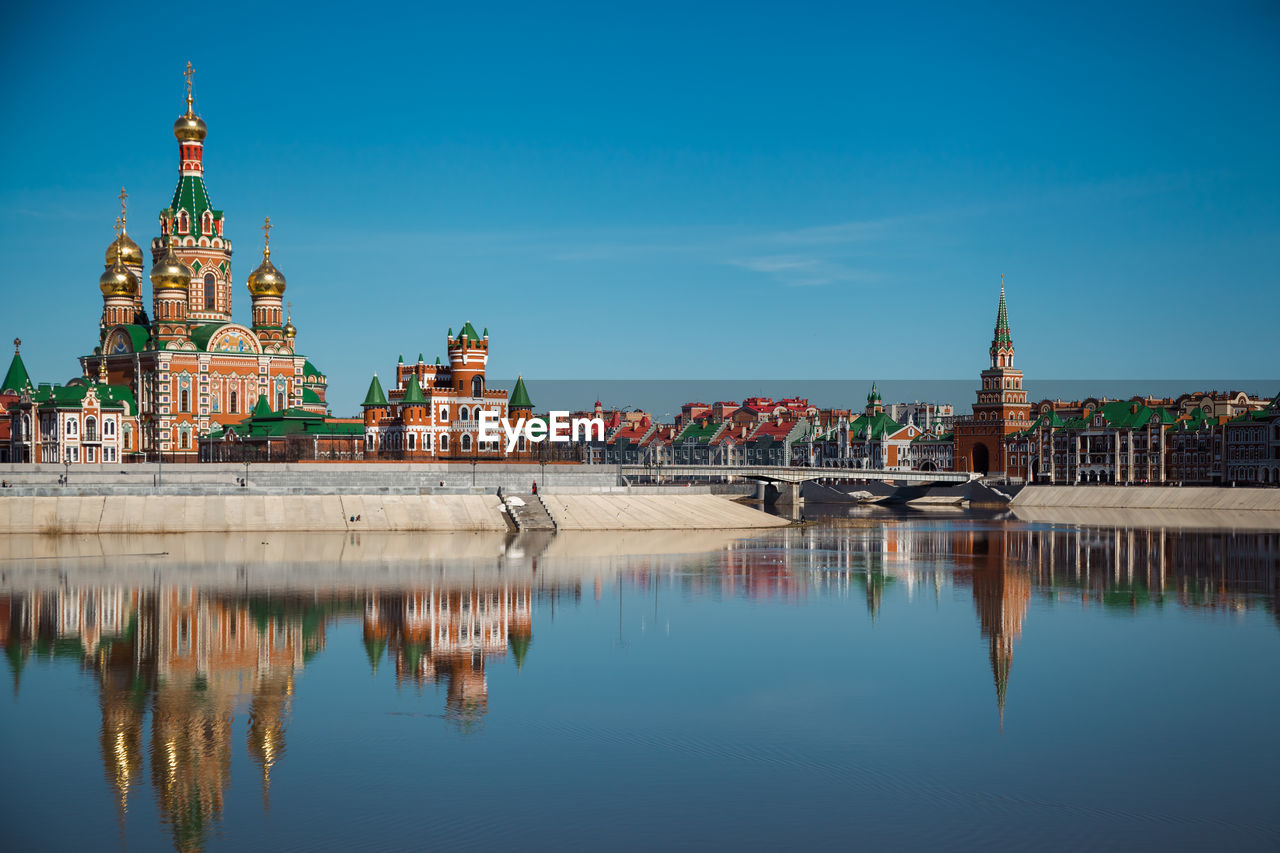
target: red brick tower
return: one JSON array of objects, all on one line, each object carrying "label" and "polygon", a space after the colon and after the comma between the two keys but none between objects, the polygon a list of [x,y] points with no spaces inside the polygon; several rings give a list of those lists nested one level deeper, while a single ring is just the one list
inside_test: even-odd
[{"label": "red brick tower", "polygon": [[957,471],[994,472],[1004,473],[1007,469],[1004,435],[1030,426],[1030,411],[1022,384],[1022,372],[1014,368],[1014,350],[1008,318],[1002,273],[1001,289],[994,334],[990,349],[990,367],[981,373],[981,384],[971,419],[957,421],[955,427],[955,467]]},{"label": "red brick tower", "polygon": [[485,368],[487,363],[489,342],[487,332],[483,336],[477,333],[469,320],[464,325],[457,337],[450,335],[447,340],[447,344],[453,387],[461,396],[481,397],[483,392]]}]

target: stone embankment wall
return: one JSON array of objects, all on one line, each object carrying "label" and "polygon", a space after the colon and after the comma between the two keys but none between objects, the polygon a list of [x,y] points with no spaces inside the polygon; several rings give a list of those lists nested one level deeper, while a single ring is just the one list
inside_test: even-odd
[{"label": "stone embankment wall", "polygon": [[543,502],[559,531],[602,530],[703,530],[771,527],[788,525],[789,521],[717,495],[583,495],[543,494]]},{"label": "stone embankment wall", "polygon": [[260,495],[158,496],[101,495],[53,497],[0,496],[0,533],[19,534],[28,533],[53,535],[275,532],[389,531],[504,532],[509,528],[496,495],[306,495],[284,496]]},{"label": "stone embankment wall", "polygon": [[[506,532],[514,527],[495,494],[407,495],[131,495],[31,496],[0,494],[0,534],[66,535],[277,532]],[[733,529],[784,525],[789,522],[721,497],[707,494],[679,494],[635,496],[610,494],[574,495],[544,495],[560,530],[654,530]]]},{"label": "stone embankment wall", "polygon": [[1229,512],[1263,511],[1280,512],[1280,489],[1190,487],[1088,486],[1028,486],[1013,497],[1012,504],[1015,508],[1109,508],[1175,510],[1213,510]]}]

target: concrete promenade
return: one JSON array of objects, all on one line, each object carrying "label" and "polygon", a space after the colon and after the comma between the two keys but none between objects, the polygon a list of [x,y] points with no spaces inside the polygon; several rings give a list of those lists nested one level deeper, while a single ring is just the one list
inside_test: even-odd
[{"label": "concrete promenade", "polygon": [[1028,486],[1013,497],[1011,504],[1014,508],[1057,508],[1187,510],[1211,510],[1219,512],[1267,512],[1280,513],[1280,489],[1268,488],[1091,486]]}]

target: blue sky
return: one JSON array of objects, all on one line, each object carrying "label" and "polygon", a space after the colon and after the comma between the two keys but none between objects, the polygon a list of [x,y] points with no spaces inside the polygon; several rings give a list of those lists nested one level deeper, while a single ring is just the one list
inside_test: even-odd
[{"label": "blue sky", "polygon": [[96,286],[122,183],[131,193],[131,233],[145,245],[178,177],[172,121],[182,110],[184,62],[195,63],[197,107],[208,123],[206,181],[235,244],[236,316],[249,320],[244,278],[258,262],[262,216],[272,216],[273,258],[288,278],[300,348],[328,372],[335,412],[354,410],[374,369],[389,373],[398,355],[442,355],[445,330],[467,320],[491,330],[495,378],[969,378],[985,365],[1001,272],[1006,273],[1018,361],[1034,394],[1034,377],[1275,377],[1280,257],[1280,8],[1273,3],[1002,5],[914,4],[418,4],[397,8],[230,3],[208,8],[134,4],[111,9],[24,4],[9,11],[0,58],[0,254],[7,262],[0,340],[22,336],[27,364],[40,379],[67,379],[96,340],[101,301]]}]

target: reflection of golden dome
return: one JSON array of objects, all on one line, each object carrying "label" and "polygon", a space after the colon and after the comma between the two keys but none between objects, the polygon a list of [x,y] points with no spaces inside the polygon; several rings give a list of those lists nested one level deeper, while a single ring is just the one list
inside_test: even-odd
[{"label": "reflection of golden dome", "polygon": [[131,239],[126,232],[122,232],[107,248],[103,263],[110,264],[116,260],[118,245],[120,248],[121,261],[127,266],[140,268],[143,264],[143,254],[138,244]]},{"label": "reflection of golden dome", "polygon": [[191,269],[177,257],[171,245],[164,256],[153,266],[150,278],[155,290],[188,290],[193,273]]},{"label": "reflection of golden dome", "polygon": [[271,296],[280,296],[285,292],[286,286],[285,276],[270,262],[270,250],[268,246],[264,251],[263,261],[249,276],[247,280],[247,286],[250,293],[253,297]]},{"label": "reflection of golden dome", "polygon": [[187,112],[176,120],[174,124],[174,135],[180,141],[203,141],[207,134],[207,127],[204,121],[193,113],[189,99]]},{"label": "reflection of golden dome", "polygon": [[135,297],[139,292],[139,283],[136,275],[123,264],[119,255],[116,260],[100,277],[100,289],[104,296],[120,296]]}]

